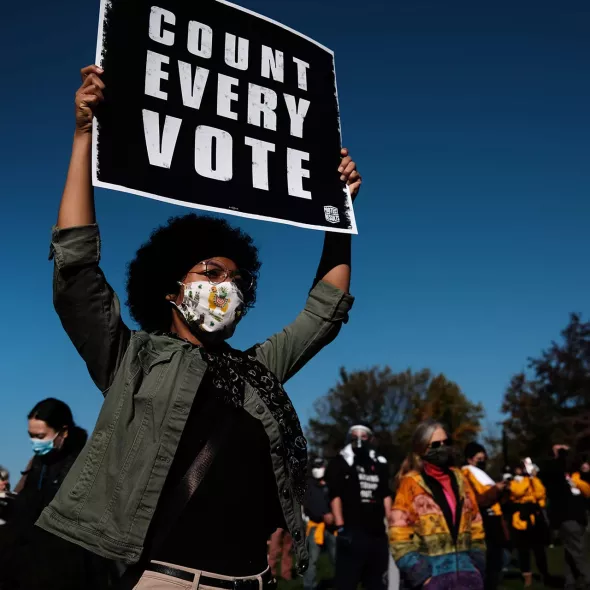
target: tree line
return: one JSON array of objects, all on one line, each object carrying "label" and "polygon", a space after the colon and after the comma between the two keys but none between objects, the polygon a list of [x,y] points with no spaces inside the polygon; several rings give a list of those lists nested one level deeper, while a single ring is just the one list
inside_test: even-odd
[{"label": "tree line", "polygon": [[[354,423],[365,423],[373,428],[381,452],[395,469],[408,451],[414,429],[421,420],[434,417],[444,423],[459,450],[468,442],[482,439],[482,421],[485,414],[482,404],[471,401],[458,385],[442,374],[435,375],[429,370],[394,372],[389,366],[381,367],[376,366],[365,370],[350,371],[341,367],[338,382],[314,404],[314,415],[309,422],[307,433],[312,452],[330,458],[336,455],[345,444],[348,428]],[[506,420],[496,426],[502,435],[488,436],[485,441],[497,469],[505,463],[513,464],[524,457],[542,458],[547,455],[552,444],[561,443],[571,445],[581,459],[590,454],[590,322],[583,322],[580,314],[571,314],[569,323],[561,333],[561,340],[553,343],[536,358],[529,358],[526,371],[513,376],[504,394],[502,408]]]}]

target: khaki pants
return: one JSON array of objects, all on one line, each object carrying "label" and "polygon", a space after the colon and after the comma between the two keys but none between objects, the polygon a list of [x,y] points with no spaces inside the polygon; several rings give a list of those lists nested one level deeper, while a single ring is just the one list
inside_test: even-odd
[{"label": "khaki pants", "polygon": [[201,575],[216,579],[228,581],[258,579],[259,585],[259,590],[263,590],[263,584],[261,576],[264,572],[259,575],[242,578],[230,577],[197,570],[165,562],[153,561],[153,563],[171,567],[180,570],[190,573],[194,575],[194,580],[191,582],[156,572],[146,570],[133,590],[219,590],[219,588],[202,584],[200,582]]}]

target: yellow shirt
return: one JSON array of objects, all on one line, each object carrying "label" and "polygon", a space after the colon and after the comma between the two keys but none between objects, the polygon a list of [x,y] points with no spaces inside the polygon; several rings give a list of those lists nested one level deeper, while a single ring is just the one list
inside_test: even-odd
[{"label": "yellow shirt", "polygon": [[[476,476],[471,469],[466,466],[462,468],[462,472],[474,491],[479,504],[479,497],[496,485],[482,483]],[[487,511],[488,515],[501,516],[502,514],[501,504],[497,502],[486,508],[480,508]]]},{"label": "yellow shirt", "polygon": [[[326,524],[323,522],[317,523],[309,520],[307,524],[306,536],[309,537],[313,532],[315,543],[319,546],[323,546],[325,541],[326,528]],[[332,535],[337,536],[337,531],[334,531]]]},{"label": "yellow shirt", "polygon": [[512,526],[517,530],[527,530],[529,523],[534,526],[536,520],[534,515],[530,515],[530,519],[522,519],[518,506],[528,504],[536,504],[543,509],[546,505],[546,489],[537,477],[531,477],[525,476],[519,480],[513,479],[510,483],[510,500],[516,505],[512,520]]},{"label": "yellow shirt", "polygon": [[545,488],[538,477],[529,477],[525,476],[519,481],[513,479],[510,483],[510,500],[514,503],[519,504],[536,503],[543,508],[546,506],[546,492]]},{"label": "yellow shirt", "polygon": [[574,472],[571,477],[572,482],[580,491],[585,498],[590,498],[590,484],[582,480],[579,472]]}]

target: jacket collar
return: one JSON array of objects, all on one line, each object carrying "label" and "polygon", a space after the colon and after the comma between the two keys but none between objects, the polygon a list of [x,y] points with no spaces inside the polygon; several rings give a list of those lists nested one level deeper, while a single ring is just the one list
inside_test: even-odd
[{"label": "jacket collar", "polygon": [[[464,478],[462,476],[459,469],[453,467],[450,469],[451,473],[451,477],[454,477],[456,481],[460,499],[463,500],[465,496]],[[427,492],[430,496],[434,496],[433,492],[427,484],[422,474],[416,471],[412,471],[407,475],[410,477]]]}]

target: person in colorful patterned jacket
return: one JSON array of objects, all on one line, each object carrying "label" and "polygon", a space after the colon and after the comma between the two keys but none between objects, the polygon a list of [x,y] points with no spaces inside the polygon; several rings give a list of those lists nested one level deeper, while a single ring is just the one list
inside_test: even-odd
[{"label": "person in colorful patterned jacket", "polygon": [[508,532],[503,515],[500,501],[504,498],[508,484],[504,481],[497,483],[485,472],[487,458],[487,454],[484,447],[476,442],[470,442],[465,449],[465,457],[466,465],[462,468],[462,472],[474,491],[482,517],[485,531],[487,552],[486,557],[486,573],[484,586],[486,590],[495,590],[499,584],[503,563],[504,550],[508,542]]},{"label": "person in colorful patterned jacket", "polygon": [[485,571],[485,538],[482,519],[478,509],[475,494],[459,469],[452,467],[453,457],[450,440],[442,425],[434,420],[428,420],[418,425],[412,441],[412,449],[398,473],[398,488],[393,507],[390,532],[390,545],[393,556],[400,571],[404,589],[455,590],[482,590]]}]

